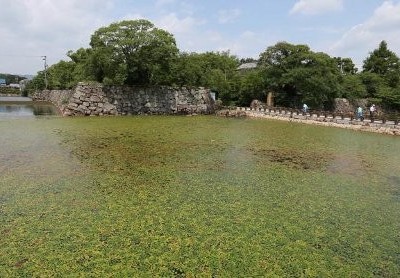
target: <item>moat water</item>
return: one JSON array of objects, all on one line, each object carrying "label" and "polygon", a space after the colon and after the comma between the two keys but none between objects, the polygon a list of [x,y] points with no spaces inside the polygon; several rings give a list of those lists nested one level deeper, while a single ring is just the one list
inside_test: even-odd
[{"label": "moat water", "polygon": [[44,116],[57,115],[58,111],[56,107],[50,103],[36,102],[32,101],[29,97],[0,97],[0,119],[9,118],[24,118],[29,117]]}]

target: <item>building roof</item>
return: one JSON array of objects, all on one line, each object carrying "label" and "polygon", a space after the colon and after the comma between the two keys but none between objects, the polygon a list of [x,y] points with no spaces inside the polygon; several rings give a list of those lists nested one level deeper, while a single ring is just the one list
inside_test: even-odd
[{"label": "building roof", "polygon": [[248,62],[250,63],[245,63],[240,65],[237,69],[238,70],[242,70],[253,69],[257,67],[257,62]]}]

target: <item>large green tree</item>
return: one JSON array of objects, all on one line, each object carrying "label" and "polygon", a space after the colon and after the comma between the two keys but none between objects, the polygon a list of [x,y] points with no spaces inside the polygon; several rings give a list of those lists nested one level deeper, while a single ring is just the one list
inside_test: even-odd
[{"label": "large green tree", "polygon": [[341,79],[341,85],[342,91],[340,95],[338,96],[352,100],[363,98],[367,97],[367,92],[365,84],[364,84],[360,74],[344,74]]},{"label": "large green tree", "polygon": [[264,71],[265,80],[269,88],[275,92],[276,105],[299,107],[302,102],[307,102],[312,108],[330,108],[334,98],[339,95],[341,90],[340,83],[340,73],[336,61],[328,55],[324,53],[318,53],[311,51],[307,45],[295,45],[285,42],[280,42],[275,45],[267,48],[260,56],[259,64]]},{"label": "large green tree", "polygon": [[400,61],[396,54],[392,51],[388,49],[387,41],[381,41],[378,48],[372,51],[369,55],[364,61],[363,66],[363,72],[370,72],[385,76],[392,73],[399,73],[400,67]]},{"label": "large green tree", "polygon": [[364,60],[362,77],[367,89],[369,97],[373,98],[387,106],[393,108],[400,108],[400,59],[393,51],[389,50],[386,41],[382,41],[379,45],[377,49],[373,50],[368,57]]},{"label": "large green tree", "polygon": [[81,48],[74,52],[74,51],[69,50],[66,55],[70,58],[74,65],[73,74],[76,81],[88,81],[97,80],[96,75],[98,69],[96,66],[95,57],[91,48]]},{"label": "large green tree", "polygon": [[239,86],[239,95],[237,101],[238,105],[245,106],[249,106],[252,100],[257,99],[262,101],[266,99],[267,91],[265,81],[262,70],[255,68],[256,69],[247,70],[241,73],[238,78]]},{"label": "large green tree", "polygon": [[176,58],[178,51],[173,35],[161,29],[156,28],[152,23],[146,20],[126,20],[98,29],[91,37],[90,45],[93,51],[92,62],[92,69],[95,69],[94,75],[99,82],[123,84],[135,85],[136,84],[159,84],[168,83],[171,77],[171,66]]},{"label": "large green tree", "polygon": [[174,66],[174,78],[173,83],[177,85],[200,86],[207,87],[218,93],[218,96],[226,103],[234,102],[238,100],[238,93],[237,84],[238,82],[236,69],[239,63],[237,57],[232,55],[228,52],[207,52],[205,53],[181,53]]},{"label": "large green tree", "polygon": [[48,87],[51,89],[68,89],[72,87],[78,82],[74,73],[76,65],[74,62],[70,61],[61,61],[57,63],[48,68],[47,74],[48,82]]}]

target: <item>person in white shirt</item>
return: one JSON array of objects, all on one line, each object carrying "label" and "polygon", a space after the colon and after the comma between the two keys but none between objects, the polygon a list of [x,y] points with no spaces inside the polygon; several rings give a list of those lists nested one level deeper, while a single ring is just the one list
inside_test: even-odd
[{"label": "person in white shirt", "polygon": [[376,110],[375,105],[376,104],[372,104],[370,108],[370,113],[371,119],[373,117]]},{"label": "person in white shirt", "polygon": [[308,105],[304,103],[303,106],[303,112],[306,113],[307,113],[308,109]]}]

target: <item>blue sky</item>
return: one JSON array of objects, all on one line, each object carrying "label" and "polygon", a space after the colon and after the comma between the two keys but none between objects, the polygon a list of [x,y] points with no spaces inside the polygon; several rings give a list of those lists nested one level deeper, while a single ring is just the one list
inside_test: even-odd
[{"label": "blue sky", "polygon": [[376,48],[381,40],[386,40],[390,49],[400,55],[400,0],[385,1],[369,0],[252,0],[245,1],[233,0],[184,0],[56,0],[0,0],[0,72],[24,74],[34,74],[43,68],[42,55],[46,55],[49,65],[69,58],[65,55],[68,50],[75,50],[81,47],[88,47],[91,34],[99,28],[121,20],[145,18],[151,21],[158,27],[168,31],[173,34],[181,51],[194,52],[217,51],[229,51],[240,58],[250,57],[255,58],[268,47],[280,41],[285,41],[296,44],[307,44],[315,51],[321,51],[333,56],[350,57],[359,68],[369,52]]}]

